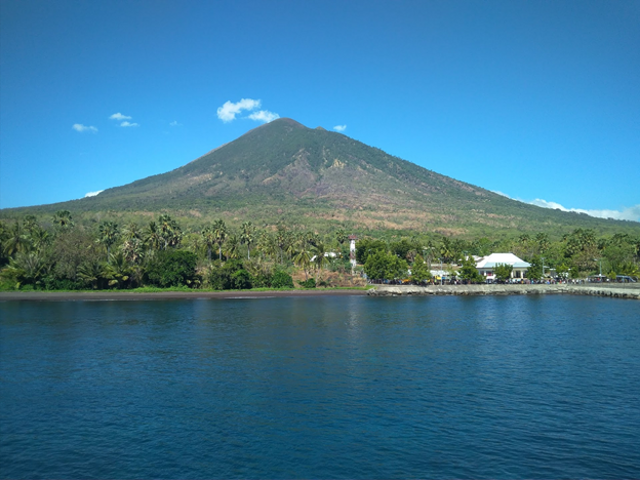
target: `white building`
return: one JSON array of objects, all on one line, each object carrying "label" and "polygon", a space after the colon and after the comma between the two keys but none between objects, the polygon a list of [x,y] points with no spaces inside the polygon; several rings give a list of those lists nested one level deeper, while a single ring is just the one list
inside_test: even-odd
[{"label": "white building", "polygon": [[530,263],[524,261],[512,253],[492,253],[492,254],[481,258],[476,264],[476,267],[481,275],[482,275],[488,280],[493,280],[495,277],[494,270],[497,265],[510,265],[514,268],[511,274],[511,278],[524,278],[527,270],[531,265]]}]

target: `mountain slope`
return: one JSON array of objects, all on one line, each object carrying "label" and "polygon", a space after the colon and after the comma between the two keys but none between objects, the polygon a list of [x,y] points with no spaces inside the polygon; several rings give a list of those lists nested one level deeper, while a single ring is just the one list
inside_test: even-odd
[{"label": "mountain slope", "polygon": [[640,223],[596,219],[583,215],[544,209],[508,199],[484,189],[436,173],[335,132],[308,128],[293,120],[284,118],[261,126],[183,166],[172,171],[106,190],[95,197],[37,208],[44,211],[66,208],[70,210],[92,212],[110,210],[141,212],[168,210],[177,214],[270,222],[282,217],[299,224],[341,223],[351,228],[432,230],[447,234],[488,233],[498,230],[549,231],[557,228],[640,229]]}]

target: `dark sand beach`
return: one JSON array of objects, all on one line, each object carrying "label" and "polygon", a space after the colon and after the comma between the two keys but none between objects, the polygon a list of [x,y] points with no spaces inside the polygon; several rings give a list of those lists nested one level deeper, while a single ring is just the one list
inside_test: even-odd
[{"label": "dark sand beach", "polygon": [[240,299],[286,297],[337,296],[385,296],[460,295],[526,295],[549,294],[591,295],[633,299],[640,299],[640,288],[635,284],[571,285],[446,285],[442,286],[434,285],[426,287],[410,286],[376,285],[369,290],[353,289],[325,289],[253,291],[249,290],[243,291],[175,291],[143,292],[121,291],[67,292],[34,291],[28,292],[19,291],[9,292],[0,292],[0,301],[135,301],[168,300],[219,299]]},{"label": "dark sand beach", "polygon": [[240,299],[282,297],[326,296],[367,295],[367,290],[320,289],[316,290],[283,290],[261,291],[197,291],[136,292],[118,291],[72,292],[58,292],[40,291],[22,292],[18,291],[12,292],[0,292],[0,301],[133,301],[166,300],[220,299]]}]

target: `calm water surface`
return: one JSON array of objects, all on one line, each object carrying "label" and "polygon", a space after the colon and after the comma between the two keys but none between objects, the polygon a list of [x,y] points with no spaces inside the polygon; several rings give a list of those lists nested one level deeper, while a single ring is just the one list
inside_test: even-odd
[{"label": "calm water surface", "polygon": [[640,302],[601,298],[564,296],[512,297],[367,298],[353,296],[261,299],[130,302],[0,302],[0,478],[160,478],[623,478],[640,478]]}]

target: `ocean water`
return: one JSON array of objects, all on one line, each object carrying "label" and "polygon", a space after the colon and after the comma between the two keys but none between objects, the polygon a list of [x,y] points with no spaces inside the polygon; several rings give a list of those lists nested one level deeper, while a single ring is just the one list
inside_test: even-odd
[{"label": "ocean water", "polygon": [[0,478],[22,479],[361,478],[640,478],[640,302],[604,298],[561,296],[382,298],[329,296],[323,297],[132,302],[0,302]]}]

